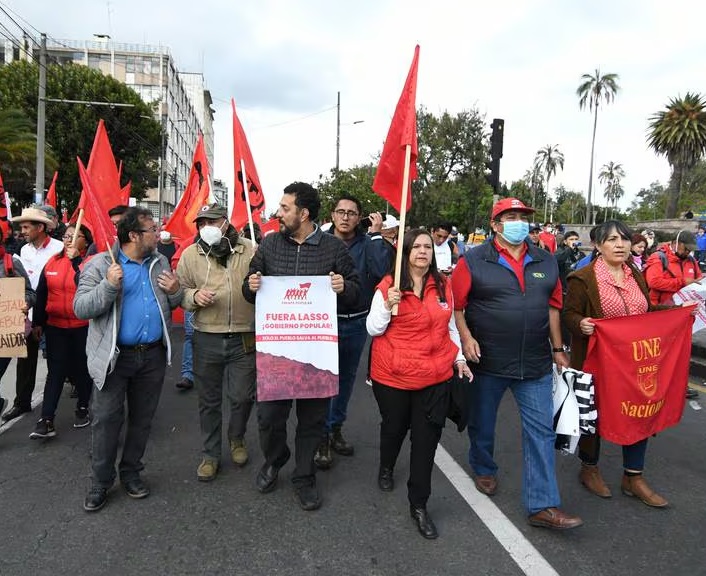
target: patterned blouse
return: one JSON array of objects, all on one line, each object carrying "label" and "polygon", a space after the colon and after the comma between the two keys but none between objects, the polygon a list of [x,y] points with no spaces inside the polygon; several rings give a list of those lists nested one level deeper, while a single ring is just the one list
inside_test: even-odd
[{"label": "patterned blouse", "polygon": [[622,286],[615,280],[603,258],[599,257],[595,260],[594,270],[599,290],[600,301],[604,318],[611,318],[642,314],[648,312],[648,303],[636,280],[630,267],[623,263],[624,280]]}]

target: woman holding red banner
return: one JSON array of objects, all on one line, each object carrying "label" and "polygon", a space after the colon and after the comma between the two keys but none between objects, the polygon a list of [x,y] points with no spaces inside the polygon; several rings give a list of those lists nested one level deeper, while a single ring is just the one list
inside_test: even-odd
[{"label": "woman holding red banner", "polygon": [[[423,537],[434,540],[438,535],[436,528],[425,507],[431,491],[431,476],[436,450],[448,412],[451,379],[456,371],[459,378],[472,376],[461,350],[461,345],[453,314],[451,283],[437,269],[432,238],[428,231],[415,228],[404,235],[400,289],[396,288],[390,275],[385,276],[376,288],[367,322],[368,333],[372,336],[371,375],[373,390],[381,414],[379,488],[386,492],[394,489],[394,467],[406,434],[411,428],[411,456],[408,495],[411,515]],[[399,308],[396,316],[391,315],[395,305]]]},{"label": "woman holding red banner", "polygon": [[[568,288],[564,303],[563,319],[572,334],[571,367],[581,371],[585,360],[589,339],[595,328],[594,319],[642,314],[666,307],[650,305],[648,285],[631,258],[631,243],[632,233],[624,223],[615,220],[606,222],[597,228],[595,242],[598,255],[591,264],[569,275],[567,281]],[[652,490],[643,477],[643,472],[648,439],[646,438],[636,443],[622,446],[624,474],[621,485],[622,494],[638,498],[650,507],[664,507],[668,505],[668,501]],[[579,457],[582,463],[579,477],[581,482],[591,493],[609,499],[612,495],[599,470],[600,436],[594,435],[581,435],[579,443]]]}]

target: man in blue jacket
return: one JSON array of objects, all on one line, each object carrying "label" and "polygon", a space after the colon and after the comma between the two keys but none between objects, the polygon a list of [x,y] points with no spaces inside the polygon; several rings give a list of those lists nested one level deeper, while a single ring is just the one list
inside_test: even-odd
[{"label": "man in blue jacket", "polygon": [[[379,212],[369,214],[369,222],[361,223],[363,219],[361,202],[352,195],[342,195],[331,214],[333,224],[329,231],[344,242],[355,264],[361,283],[361,289],[356,302],[349,306],[339,306],[338,313],[339,385],[339,394],[332,398],[327,419],[326,433],[315,455],[315,463],[321,469],[328,469],[333,462],[332,451],[343,456],[352,456],[355,448],[342,436],[342,426],[346,419],[348,406],[356,376],[359,362],[367,339],[366,320],[376,285],[389,270],[393,251],[381,235],[383,219]],[[364,229],[367,225],[368,234]]]}]

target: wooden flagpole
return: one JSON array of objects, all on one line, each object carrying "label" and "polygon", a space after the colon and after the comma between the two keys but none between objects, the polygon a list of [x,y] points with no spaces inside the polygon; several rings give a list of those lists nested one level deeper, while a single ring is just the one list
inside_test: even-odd
[{"label": "wooden flagpole", "polygon": [[[400,220],[399,224],[395,266],[394,285],[398,290],[400,286],[403,244],[406,222],[407,200],[409,192],[409,182],[412,146],[408,143],[405,148],[405,160],[403,176],[401,201],[400,208]],[[398,308],[396,304],[391,311],[392,315],[396,316],[398,312]]]},{"label": "wooden flagpole", "polygon": [[240,160],[242,177],[242,181],[246,203],[251,239],[256,248],[257,244],[255,237],[253,219],[252,216],[252,210],[249,195],[249,191],[247,182],[247,178],[244,160],[241,156]]},{"label": "wooden flagpole", "polygon": [[78,215],[73,238],[71,244],[72,248],[75,248],[81,228],[82,221],[85,209],[81,208]]}]

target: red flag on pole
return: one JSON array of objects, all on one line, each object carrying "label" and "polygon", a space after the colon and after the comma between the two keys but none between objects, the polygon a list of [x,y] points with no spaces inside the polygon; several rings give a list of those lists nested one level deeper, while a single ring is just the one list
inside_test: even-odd
[{"label": "red flag on pole", "polygon": [[129,205],[129,200],[131,192],[131,181],[129,181],[121,190],[121,203],[124,205]]},{"label": "red flag on pole", "polygon": [[[259,224],[263,221],[261,215],[265,208],[265,200],[259,178],[245,134],[236,112],[235,103],[232,98],[233,124],[234,156],[235,183],[234,200],[230,221],[239,232],[249,221],[248,202],[253,221]],[[246,197],[244,181],[246,179],[248,193]]]},{"label": "red flag on pole", "polygon": [[8,238],[11,232],[11,226],[9,222],[10,211],[9,206],[9,197],[5,191],[1,173],[0,176],[0,227],[2,230],[4,240]]},{"label": "red flag on pole", "polygon": [[87,171],[96,190],[100,193],[103,204],[109,209],[120,204],[124,204],[120,184],[120,175],[103,120],[101,119],[98,124],[91,153],[87,167]]},{"label": "red flag on pole", "polygon": [[165,230],[169,231],[175,239],[183,241],[194,236],[196,232],[196,227],[193,221],[201,207],[208,203],[209,193],[209,175],[208,162],[205,150],[203,135],[200,135],[195,150],[191,169],[186,188],[170,219],[165,225]]},{"label": "red flag on pole", "polygon": [[56,183],[58,175],[58,171],[55,171],[52,181],[50,186],[44,203],[51,206],[57,209]]},{"label": "red flag on pole", "polygon": [[84,209],[82,225],[90,229],[99,252],[105,251],[107,247],[106,244],[112,245],[115,240],[115,228],[108,215],[108,211],[94,186],[91,178],[79,157],[77,157],[80,178],[83,189],[79,203],[79,207]]},{"label": "red flag on pole", "polygon": [[411,160],[409,174],[409,185],[417,176],[416,162],[418,153],[416,121],[416,95],[419,46],[415,48],[414,57],[404,87],[396,108],[383,148],[373,185],[374,192],[385,199],[400,213],[409,209],[412,202],[411,193],[408,194],[406,206],[402,208],[402,189],[404,177],[406,146],[411,146]]}]

